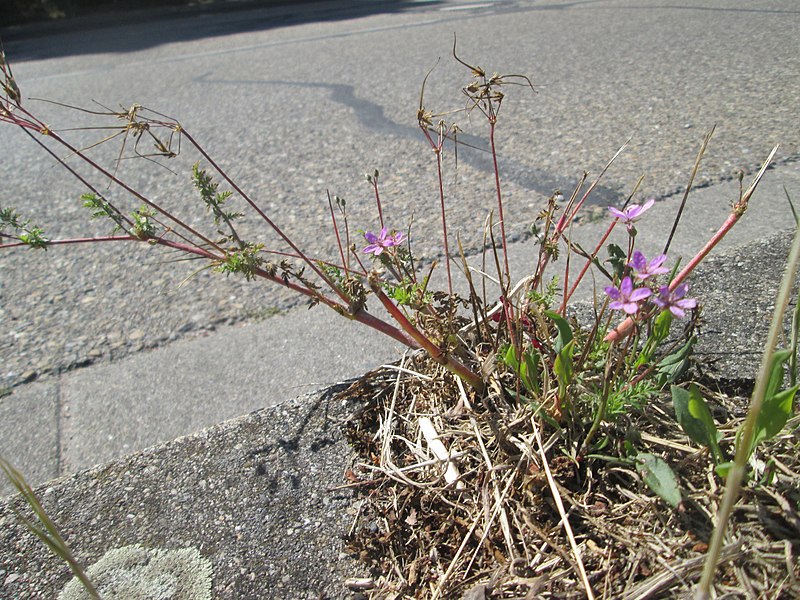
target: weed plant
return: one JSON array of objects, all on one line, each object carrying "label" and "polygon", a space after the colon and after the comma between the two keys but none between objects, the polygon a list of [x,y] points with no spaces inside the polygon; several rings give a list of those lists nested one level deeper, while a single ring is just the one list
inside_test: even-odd
[{"label": "weed plant", "polygon": [[[423,265],[415,259],[411,224],[393,222],[383,204],[378,170],[366,176],[374,195],[375,221],[352,224],[345,199],[327,195],[332,256],[312,256],[179,122],[138,104],[118,111],[82,111],[111,122],[101,143],[121,142],[116,162],[107,166],[38,118],[23,99],[3,54],[0,120],[17,127],[87,188],[80,200],[91,218],[108,221],[110,234],[51,240],[42,226],[8,206],[0,208],[0,247],[53,251],[63,244],[142,244],[183,253],[216,272],[283,287],[405,345],[410,351],[398,365],[372,373],[347,393],[369,396],[370,402],[348,433],[363,459],[347,471],[351,484],[362,496],[361,510],[348,538],[351,551],[373,567],[375,578],[352,583],[371,597],[489,598],[534,597],[668,597],[699,577],[705,543],[700,540],[687,551],[686,536],[706,537],[712,520],[716,528],[697,597],[745,584],[776,567],[738,568],[741,546],[722,537],[732,507],[758,446],[780,437],[794,410],[796,340],[785,350],[774,352],[792,280],[787,277],[748,418],[737,432],[719,430],[701,387],[684,381],[696,338],[701,305],[691,296],[687,277],[740,218],[775,152],[736,202],[730,216],[700,252],[682,267],[667,256],[680,213],[660,255],[646,257],[637,247],[637,224],[655,201],[635,202],[636,188],[623,205],[609,208],[607,229],[591,250],[570,242],[569,231],[603,174],[588,185],[582,179],[567,199],[555,190],[536,216],[533,230],[539,245],[531,271],[515,281],[509,266],[502,175],[497,161],[498,123],[509,90],[533,92],[528,76],[490,73],[461,59],[453,48],[454,60],[469,71],[461,110],[437,112],[425,107],[424,81],[416,119],[436,164],[445,290],[430,288],[437,263]],[[450,165],[449,152],[458,146],[458,114],[486,120],[495,192],[484,224],[484,252],[469,258],[448,231],[444,170]],[[162,164],[188,152],[197,157],[188,179],[197,198],[186,217],[135,187],[118,172],[120,160],[131,157]],[[588,273],[606,282],[592,305],[576,311],[570,300]],[[718,516],[715,502],[697,501],[700,489],[727,481],[728,487]],[[256,216],[271,235],[258,237],[239,226],[246,214]],[[797,588],[797,568],[790,565],[783,588],[767,587],[770,593]],[[659,559],[656,539],[670,539],[671,565]],[[626,244],[605,244],[616,227],[625,227]],[[462,296],[454,292],[456,275],[464,278],[468,292]],[[206,212],[208,227],[196,226],[195,212]],[[547,274],[557,260],[564,266],[558,279]],[[787,274],[796,270],[798,241]],[[710,137],[709,133],[698,155],[695,172]],[[787,364],[792,377],[788,386],[783,382]],[[672,398],[672,408],[663,406],[665,392]]]}]

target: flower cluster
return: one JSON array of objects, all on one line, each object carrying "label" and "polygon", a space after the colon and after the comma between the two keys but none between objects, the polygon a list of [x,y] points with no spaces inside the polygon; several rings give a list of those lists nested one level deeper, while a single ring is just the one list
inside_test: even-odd
[{"label": "flower cluster", "polygon": [[[644,300],[651,298],[651,302],[662,311],[669,311],[674,317],[681,318],[685,316],[685,310],[696,308],[696,300],[691,298],[685,298],[688,288],[688,284],[681,284],[672,289],[666,285],[660,286],[655,297],[653,290],[645,285],[635,287],[631,276],[625,276],[620,283],[619,287],[609,286],[605,288],[605,292],[611,300],[608,307],[613,310],[621,310],[630,315],[634,315],[639,311]],[[666,255],[659,255],[648,262],[643,253],[636,250],[627,266],[633,268],[633,277],[643,282],[657,275],[668,273],[669,269],[662,266],[666,259]]]},{"label": "flower cluster", "polygon": [[363,253],[371,253],[375,256],[379,256],[387,249],[401,244],[404,239],[404,234],[394,230],[390,233],[386,227],[383,227],[378,235],[371,232],[367,232],[363,235],[369,244],[363,248]]}]

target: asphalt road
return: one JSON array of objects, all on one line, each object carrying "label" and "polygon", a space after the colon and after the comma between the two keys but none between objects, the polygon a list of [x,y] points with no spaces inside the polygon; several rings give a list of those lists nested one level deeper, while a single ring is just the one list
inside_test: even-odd
[{"label": "asphalt road", "polygon": [[[696,180],[701,186],[734,178],[739,170],[752,174],[776,143],[782,144],[775,160],[786,163],[798,160],[800,77],[800,10],[792,0],[708,1],[685,3],[610,1],[538,2],[534,1],[292,4],[283,7],[113,16],[63,27],[6,31],[6,52],[27,106],[58,130],[89,125],[119,126],[119,122],[33,100],[42,98],[99,111],[138,103],[178,119],[288,233],[318,256],[336,257],[325,191],[347,198],[352,229],[376,229],[375,206],[362,174],[380,170],[385,215],[392,227],[404,228],[413,216],[416,253],[425,258],[441,253],[434,162],[415,121],[423,78],[434,67],[425,90],[425,106],[436,113],[465,107],[461,90],[470,73],[451,58],[454,33],[461,57],[492,72],[526,74],[536,88],[509,87],[496,132],[511,236],[521,240],[544,200],[554,189],[572,190],[584,170],[595,176],[623,142],[632,139],[593,197],[597,206],[621,201],[644,173],[639,199],[668,197],[684,187],[703,136],[716,123],[716,131]],[[92,363],[102,363],[228,324],[261,320],[298,302],[279,289],[213,274],[159,252],[105,245],[52,249],[44,253],[0,252],[0,384],[8,386]],[[44,227],[51,239],[109,233],[108,224],[89,222],[78,198],[83,189],[19,131],[3,124],[0,128],[0,205],[12,206]],[[208,223],[189,181],[190,166],[199,159],[185,141],[167,169],[143,160],[119,160],[122,135],[90,151],[92,155],[197,225]],[[450,231],[472,249],[480,244],[480,225],[493,204],[491,166],[485,151],[461,148],[455,175],[453,153],[448,154],[447,193]],[[474,145],[486,149],[486,125],[476,112],[451,114]],[[86,147],[119,130],[64,133]],[[276,241],[250,216],[242,227],[269,245]],[[110,197],[133,208],[139,205],[112,188]],[[132,155],[133,140],[128,140],[123,156]]]}]

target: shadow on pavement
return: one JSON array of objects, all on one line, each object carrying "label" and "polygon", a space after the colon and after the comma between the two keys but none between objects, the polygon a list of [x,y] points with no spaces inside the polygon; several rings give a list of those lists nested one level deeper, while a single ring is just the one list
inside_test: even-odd
[{"label": "shadow on pavement", "polygon": [[16,61],[37,60],[80,54],[133,52],[168,43],[182,42],[237,33],[259,31],[296,24],[351,19],[376,14],[426,9],[441,4],[440,0],[320,0],[314,1],[292,0],[247,0],[241,1],[224,0],[201,6],[170,6],[158,9],[104,12],[84,17],[0,28],[0,37],[5,45],[6,55]]}]

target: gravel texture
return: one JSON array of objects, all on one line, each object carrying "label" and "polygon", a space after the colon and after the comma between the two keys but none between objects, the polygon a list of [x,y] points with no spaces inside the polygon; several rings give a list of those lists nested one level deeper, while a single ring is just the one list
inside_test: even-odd
[{"label": "gravel texture", "polygon": [[[347,482],[344,473],[354,456],[342,436],[342,427],[360,406],[359,401],[337,399],[336,394],[344,384],[238,418],[197,433],[41,486],[36,492],[83,564],[91,564],[110,550],[135,543],[158,549],[195,548],[213,564],[213,598],[351,598],[341,583],[346,578],[363,574],[362,568],[343,554],[342,539],[358,509],[349,490],[337,488]],[[785,233],[740,248],[705,264],[692,293],[705,302],[704,333],[696,353],[705,373],[724,386],[749,386],[758,364],[772,305],[791,237]],[[11,509],[21,509],[19,499],[9,498],[0,503],[0,597],[52,599],[71,577],[67,569],[19,524]]]},{"label": "gravel texture", "polygon": [[[704,302],[700,340],[697,349],[699,367],[708,375],[736,385],[755,378],[760,365],[767,333],[773,317],[776,296],[780,286],[792,239],[793,231],[786,231],[765,239],[756,241],[711,261],[701,267],[693,278],[692,294]],[[784,337],[779,341],[779,347],[787,348],[789,344],[791,317],[797,302],[797,282],[795,279],[795,292],[791,298]]]}]

